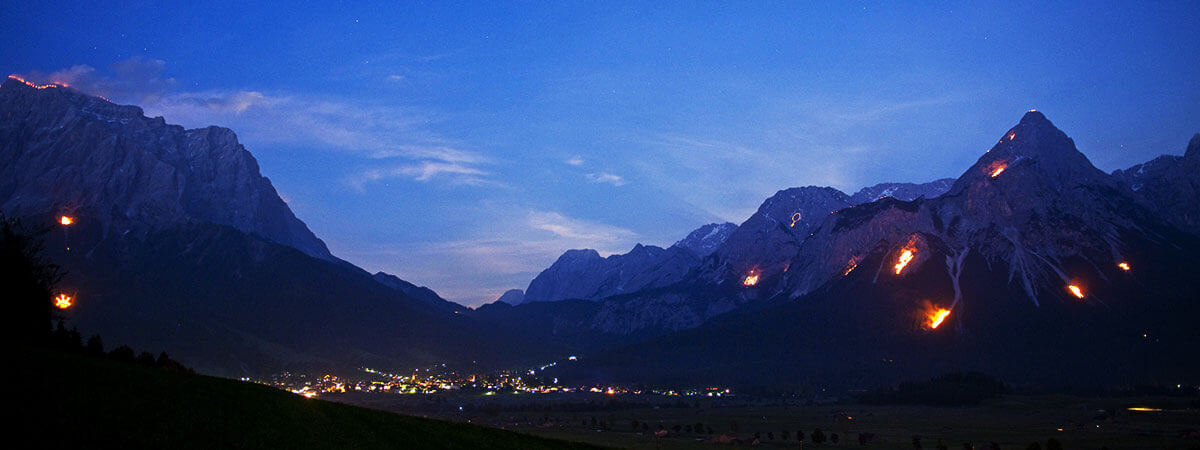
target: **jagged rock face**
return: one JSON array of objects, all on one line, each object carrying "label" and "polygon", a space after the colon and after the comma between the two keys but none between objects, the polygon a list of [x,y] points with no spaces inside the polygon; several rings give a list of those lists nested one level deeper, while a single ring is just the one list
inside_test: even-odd
[{"label": "jagged rock face", "polygon": [[701,279],[718,284],[732,280],[739,281],[752,274],[763,280],[777,277],[786,271],[790,262],[796,255],[802,241],[808,237],[814,227],[832,212],[850,206],[850,197],[834,188],[810,186],[783,190],[766,200],[755,213],[734,231],[729,237],[701,266]]},{"label": "jagged rock face", "polygon": [[198,221],[226,225],[297,249],[320,259],[335,260],[323,242],[295,217],[267,179],[261,175],[256,161],[238,142],[232,130],[215,127],[189,130],[167,123],[161,118],[146,118],[139,107],[118,105],[62,87],[37,88],[9,77],[0,88],[0,198],[0,210],[11,216],[53,217],[64,213],[103,228],[102,238],[133,232],[137,236],[169,226]]},{"label": "jagged rock face", "polygon": [[864,188],[851,196],[851,203],[856,205],[875,201],[888,197],[906,201],[910,201],[922,197],[929,199],[937,197],[949,190],[956,179],[950,178],[946,178],[919,184],[911,183],[882,183]]},{"label": "jagged rock face", "polygon": [[456,303],[450,302],[440,297],[435,291],[423,286],[418,286],[393,275],[383,272],[377,272],[371,276],[376,281],[388,287],[399,291],[407,295],[428,305],[444,311],[455,311],[464,312],[466,308]]},{"label": "jagged rock face", "polygon": [[[1050,286],[1063,286],[1079,275],[1063,269],[1067,261],[1084,260],[1096,266],[1096,273],[1089,275],[1099,278],[1115,274],[1124,250],[1123,233],[1140,232],[1139,224],[1156,224],[1150,214],[1118,189],[1112,178],[1095,168],[1066,135],[1052,125],[1041,113],[1031,111],[958,179],[947,193],[935,199],[910,202],[888,201],[848,208],[828,218],[804,245],[787,282],[793,296],[803,295],[842,275],[852,259],[882,253],[886,256],[875,272],[886,274],[903,250],[917,243],[916,258],[909,263],[909,271],[926,264],[943,264],[956,289],[964,258],[974,252],[996,268],[1008,269],[1008,279],[1017,283],[1033,303],[1039,302],[1039,292]],[[1062,289],[1055,289],[1047,294],[1060,297]],[[921,250],[921,246],[940,249],[932,252]]]},{"label": "jagged rock face", "polygon": [[715,251],[737,228],[736,224],[726,222],[721,224],[715,223],[705,225],[691,232],[683,239],[677,242],[672,246],[687,249],[700,258],[706,257]]},{"label": "jagged rock face", "polygon": [[628,253],[604,258],[592,249],[567,251],[553,264],[538,275],[525,291],[524,303],[574,299],[600,300],[607,297],[649,288],[665,286],[677,282],[693,268],[699,259],[690,251],[676,246],[666,249],[638,244]]},{"label": "jagged rock face", "polygon": [[518,305],[524,302],[524,291],[520,289],[512,289],[503,293],[495,302],[501,302],[510,305]]},{"label": "jagged rock face", "polygon": [[1127,169],[1114,171],[1113,176],[1135,194],[1137,198],[1176,227],[1194,234],[1200,234],[1200,134],[1195,134],[1190,141],[1184,156],[1163,155],[1146,163],[1136,165]]}]

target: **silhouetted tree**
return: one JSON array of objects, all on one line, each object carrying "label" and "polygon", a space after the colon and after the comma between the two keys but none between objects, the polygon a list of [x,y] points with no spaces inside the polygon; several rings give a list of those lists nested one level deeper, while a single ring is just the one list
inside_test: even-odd
[{"label": "silhouetted tree", "polygon": [[100,356],[104,356],[104,346],[102,338],[99,334],[95,334],[89,338],[86,345],[86,349],[87,353],[94,355]]},{"label": "silhouetted tree", "polygon": [[989,445],[989,450],[1000,450],[1000,448],[999,444],[995,442],[991,442]]},{"label": "silhouetted tree", "polygon": [[631,425],[631,427],[635,430],[637,430],[639,427],[639,422],[636,420],[632,420]]},{"label": "silhouetted tree", "polygon": [[939,439],[936,446],[937,450],[948,450],[948,447]]},{"label": "silhouetted tree", "polygon": [[838,434],[835,432],[836,433],[831,433],[830,438],[831,442],[836,446],[838,443],[840,438]]},{"label": "silhouetted tree", "polygon": [[1062,450],[1063,448],[1061,443],[1057,439],[1053,438],[1049,438],[1046,443],[1045,450]]},{"label": "silhouetted tree", "polygon": [[819,428],[815,428],[811,435],[812,442],[816,444],[821,444],[825,442],[826,438],[824,432]]},{"label": "silhouetted tree", "polygon": [[704,425],[700,422],[698,422],[694,425],[694,429],[696,433],[702,433],[704,429]]},{"label": "silhouetted tree", "polygon": [[681,426],[677,424],[672,427],[672,431],[676,433],[680,433],[682,431],[682,427]]},{"label": "silhouetted tree", "polygon": [[914,449],[918,450],[922,449],[921,438],[920,436],[916,435],[915,434],[912,438],[912,445]]},{"label": "silhouetted tree", "polygon": [[772,441],[775,439],[774,434],[772,431],[768,431],[767,434],[767,439]]},{"label": "silhouetted tree", "polygon": [[781,440],[785,440],[783,441],[789,440],[790,436],[790,435],[789,431],[783,430],[785,431],[781,431],[780,436]]},{"label": "silhouetted tree", "polygon": [[963,444],[963,450],[974,450],[974,447],[972,443],[971,443],[968,442]]},{"label": "silhouetted tree", "polygon": [[109,353],[109,358],[117,361],[131,363],[135,362],[136,357],[133,349],[127,346],[123,345],[113,350]]},{"label": "silhouetted tree", "polygon": [[804,441],[805,437],[805,433],[801,430],[797,430],[796,433],[796,439],[801,442]]},{"label": "silhouetted tree", "polygon": [[1042,450],[1040,443],[1036,442],[1034,442],[1029,444],[1026,448],[1026,450]]},{"label": "silhouetted tree", "polygon": [[155,360],[154,355],[148,352],[144,351],[137,355],[136,362],[139,364],[149,366],[155,366]]},{"label": "silhouetted tree", "polygon": [[54,287],[63,278],[59,267],[43,259],[44,241],[40,238],[50,229],[26,230],[17,219],[10,219],[0,213],[0,284],[8,311],[5,316],[11,321],[8,327],[18,340],[27,343],[42,341],[50,334],[54,315],[53,301]]}]

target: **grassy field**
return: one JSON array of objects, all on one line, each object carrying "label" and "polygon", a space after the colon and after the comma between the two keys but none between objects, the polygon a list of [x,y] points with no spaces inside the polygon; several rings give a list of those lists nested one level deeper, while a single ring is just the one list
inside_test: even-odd
[{"label": "grassy field", "polygon": [[[1066,449],[1134,448],[1171,449],[1200,448],[1200,410],[1195,409],[1194,398],[1163,397],[1151,398],[1083,398],[1063,396],[1007,396],[976,407],[958,407],[829,405],[821,406],[740,405],[723,407],[703,403],[698,407],[649,407],[612,410],[503,410],[455,412],[430,413],[434,416],[478,423],[549,437],[616,447],[658,449],[722,447],[722,437],[740,439],[745,446],[758,432],[762,448],[800,448],[794,434],[801,429],[806,435],[804,448],[835,448],[831,441],[817,446],[810,440],[813,429],[821,428],[826,436],[836,432],[841,437],[838,447],[912,449],[912,436],[920,436],[924,449],[936,449],[939,441],[951,449],[962,449],[967,442],[977,449],[987,449],[994,442],[1004,449],[1024,449],[1036,440],[1044,449],[1049,438],[1058,439]],[[404,410],[387,396],[377,396],[342,399],[376,408]],[[699,422],[714,433],[686,432],[686,425]],[[858,433],[873,433],[874,439],[866,446],[859,446]],[[1164,411],[1150,412],[1129,412],[1128,407],[1156,407]],[[661,423],[668,431],[664,438],[653,435]],[[591,425],[591,417],[608,424],[607,429]],[[634,429],[631,422],[648,423],[648,430]],[[468,399],[449,399],[442,403],[453,405]],[[672,432],[675,425],[683,426],[683,433]],[[788,440],[782,439],[784,430],[788,432]]]},{"label": "grassy field", "polygon": [[518,449],[595,448],[591,446],[467,424],[425,419],[302,397],[264,386],[211,377],[186,374],[85,356],[37,349],[19,349],[8,387],[9,410],[18,416],[16,426],[6,432],[6,442],[19,444],[15,448],[170,448],[174,449],[335,448],[364,449],[387,448],[416,449]]}]

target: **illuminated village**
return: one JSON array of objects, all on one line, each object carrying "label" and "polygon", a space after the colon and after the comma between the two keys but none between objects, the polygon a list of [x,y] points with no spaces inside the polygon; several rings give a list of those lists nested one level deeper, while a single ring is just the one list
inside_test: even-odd
[{"label": "illuminated village", "polygon": [[[447,368],[445,364],[418,369],[406,374],[393,373],[377,369],[362,367],[353,375],[341,377],[334,375],[309,376],[303,373],[287,372],[278,373],[267,379],[244,377],[239,380],[267,385],[309,398],[353,392],[395,395],[427,395],[451,393],[482,397],[514,395],[577,394],[593,394],[609,396],[712,397],[728,397],[736,395],[729,388],[717,387],[666,389],[642,389],[618,385],[569,385],[559,382],[558,378],[548,378],[538,374],[560,363],[553,362],[523,371],[501,371],[479,374],[460,373]],[[579,360],[574,355],[561,362],[566,363]]]}]

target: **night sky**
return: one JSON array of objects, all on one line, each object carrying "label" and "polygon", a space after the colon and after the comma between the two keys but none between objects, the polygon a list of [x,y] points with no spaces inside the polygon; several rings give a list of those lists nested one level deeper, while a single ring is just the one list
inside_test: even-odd
[{"label": "night sky", "polygon": [[1200,2],[1042,2],[987,5],[833,2],[820,9],[803,2],[586,2],[554,2],[498,5],[441,1],[372,7],[344,4],[270,7],[238,2],[124,2],[111,6],[57,1],[0,3],[0,70],[40,81],[61,81],[189,127],[216,125],[233,128],[291,207],[337,255],[372,271],[385,270],[469,306],[491,301],[507,288],[522,288],[567,248],[596,248],[603,254],[628,251],[636,242],[667,246],[704,222],[744,220],[773,192],[792,186],[829,185],[847,192],[882,181],[920,182],[959,175],[1030,107],[1044,112],[1103,171],[1124,168],[1164,153],[1181,154],[1200,124]]}]

